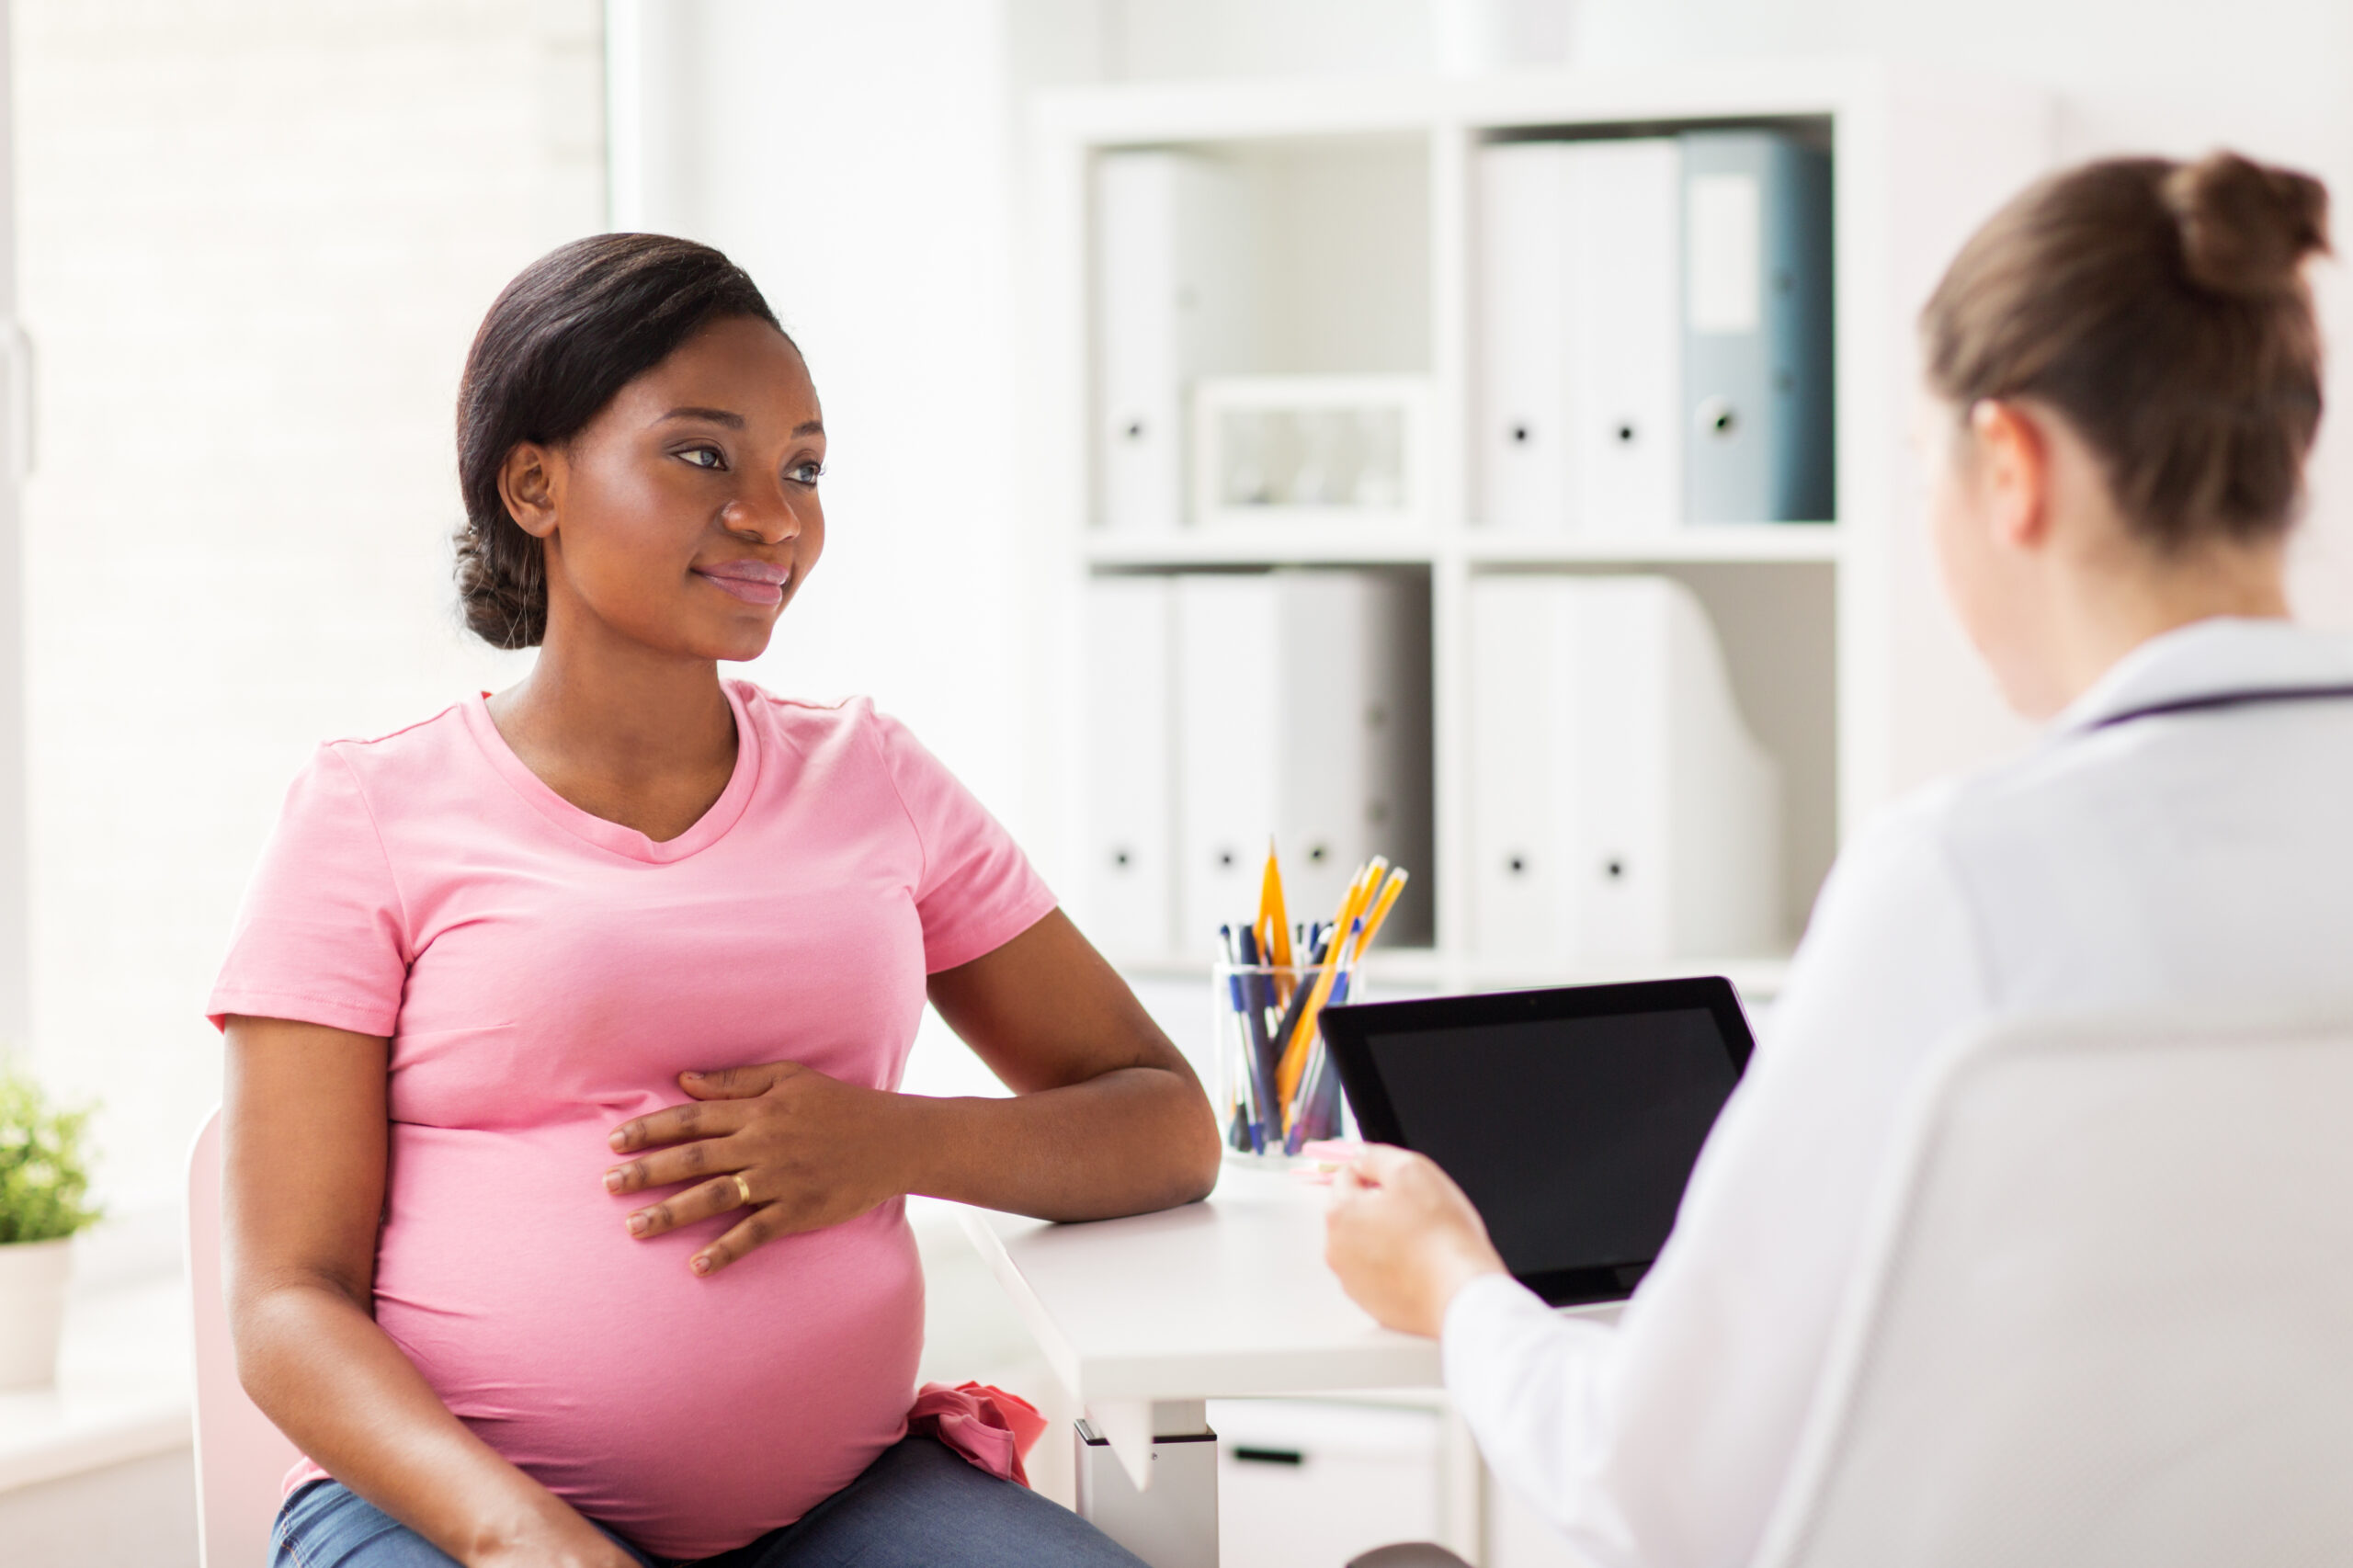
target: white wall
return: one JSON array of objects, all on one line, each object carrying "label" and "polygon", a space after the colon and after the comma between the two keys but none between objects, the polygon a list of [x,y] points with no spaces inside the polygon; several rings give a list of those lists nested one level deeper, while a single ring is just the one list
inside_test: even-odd
[{"label": "white wall", "polygon": [[556,241],[602,226],[600,30],[595,0],[380,0],[324,6],[287,0],[17,0],[16,91],[23,312],[38,350],[38,465],[25,496],[36,1065],[68,1096],[103,1096],[101,1186],[119,1210],[170,1202],[193,1127],[218,1093],[218,1040],[199,1015],[241,889],[289,780],[319,739],[383,730],[427,714],[512,668],[456,630],[447,540],[459,517],[451,433],[456,376],[475,324],[505,278]]},{"label": "white wall", "polygon": [[646,225],[717,244],[754,276],[808,357],[828,428],[826,553],[752,676],[775,689],[818,698],[865,692],[899,715],[989,803],[1019,825],[1025,697],[1017,676],[1023,609],[1018,499],[1040,432],[1025,425],[1016,385],[1018,349],[1013,276],[1012,74],[1001,7],[962,0],[846,6],[795,0],[676,0],[642,9]]}]

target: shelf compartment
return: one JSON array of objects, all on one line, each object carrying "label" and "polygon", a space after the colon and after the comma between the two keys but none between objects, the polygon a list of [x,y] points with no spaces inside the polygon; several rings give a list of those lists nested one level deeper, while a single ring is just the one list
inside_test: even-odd
[{"label": "shelf compartment", "polygon": [[1782,783],[1781,855],[1785,929],[1801,931],[1836,851],[1840,787],[1836,611],[1843,578],[1834,561],[1790,557],[1769,561],[1688,558],[1631,557],[1622,559],[1486,563],[1481,573],[1571,574],[1656,572],[1682,583],[1697,596],[1720,642],[1736,704],[1751,733],[1777,762]]}]

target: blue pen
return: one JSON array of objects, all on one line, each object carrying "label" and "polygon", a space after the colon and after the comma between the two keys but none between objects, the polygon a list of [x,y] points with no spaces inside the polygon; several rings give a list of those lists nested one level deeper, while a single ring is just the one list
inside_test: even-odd
[{"label": "blue pen", "polygon": [[[1268,1100],[1261,1081],[1259,1038],[1265,1026],[1249,1004],[1243,974],[1233,971],[1228,978],[1231,1004],[1242,1025],[1245,1037],[1237,1043],[1246,1058],[1242,1096],[1237,1098],[1248,1102],[1246,1108],[1237,1104],[1235,1126],[1229,1137],[1235,1146],[1257,1153],[1265,1153],[1265,1108]],[[1243,947],[1237,949],[1232,926],[1220,926],[1220,937],[1230,965],[1237,966],[1245,961],[1242,954],[1255,949],[1255,940],[1246,928],[1242,937]]]},{"label": "blue pen", "polygon": [[1247,1037],[1245,1047],[1253,1094],[1258,1112],[1253,1122],[1254,1148],[1263,1153],[1267,1121],[1266,1113],[1274,1101],[1267,1028],[1271,983],[1267,975],[1256,971],[1264,963],[1256,931],[1245,926],[1237,931],[1236,939],[1245,972],[1237,977],[1239,987],[1238,1005],[1243,1013]]},{"label": "blue pen", "polygon": [[1236,934],[1245,969],[1244,979],[1245,1002],[1248,1011],[1255,1087],[1262,1108],[1271,1106],[1279,1054],[1279,1037],[1277,1033],[1276,991],[1272,976],[1265,968],[1267,960],[1255,930],[1245,927]]},{"label": "blue pen", "polygon": [[1302,949],[1307,956],[1300,983],[1295,986],[1289,1006],[1280,1017],[1271,1045],[1275,1059],[1279,1062],[1298,1024],[1313,988],[1306,974],[1322,964],[1328,954],[1327,938],[1314,936],[1311,927],[1309,940],[1304,941]]},{"label": "blue pen", "polygon": [[[1249,1149],[1249,1087],[1243,1085],[1233,1098],[1233,1124],[1226,1127],[1226,1142],[1238,1149]],[[1217,928],[1217,955],[1230,965],[1233,961],[1233,926],[1220,925]],[[1235,1013],[1244,1009],[1239,995],[1235,993]],[[1226,980],[1226,989],[1233,992],[1233,980]]]},{"label": "blue pen", "polygon": [[[1328,1075],[1327,1053],[1320,1031],[1309,1048],[1309,1060],[1290,1108],[1289,1131],[1284,1146],[1286,1153],[1297,1154],[1307,1139],[1327,1135],[1309,1130],[1310,1113],[1317,1104],[1324,1079]],[[1360,917],[1353,921],[1340,950],[1339,966],[1331,1000],[1340,1000],[1362,946],[1364,924]]]}]

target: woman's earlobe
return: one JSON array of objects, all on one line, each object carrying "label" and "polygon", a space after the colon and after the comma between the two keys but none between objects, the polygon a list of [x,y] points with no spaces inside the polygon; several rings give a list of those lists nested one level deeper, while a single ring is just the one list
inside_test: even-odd
[{"label": "woman's earlobe", "polygon": [[535,443],[521,443],[511,449],[499,473],[499,491],[510,517],[526,534],[543,539],[554,532],[556,511],[550,455]]},{"label": "woman's earlobe", "polygon": [[2043,431],[2029,413],[2016,404],[1996,399],[1983,399],[1970,410],[1970,427],[1976,440],[1984,482],[1992,501],[1995,530],[2003,544],[2030,549],[2040,544],[2048,532],[2049,453]]}]

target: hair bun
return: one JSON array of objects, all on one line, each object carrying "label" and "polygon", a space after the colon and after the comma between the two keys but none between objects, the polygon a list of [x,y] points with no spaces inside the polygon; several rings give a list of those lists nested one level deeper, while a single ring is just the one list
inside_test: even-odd
[{"label": "hair bun", "polygon": [[2318,180],[2296,171],[2259,165],[2232,152],[2217,151],[2198,161],[2175,166],[2165,177],[2161,192],[2178,226],[2186,271],[2193,283],[2212,292],[2240,298],[2266,298],[2294,290],[2300,286],[2302,263],[2312,254],[2328,252],[2326,189]]}]

